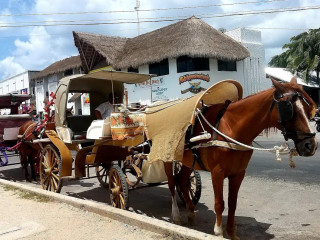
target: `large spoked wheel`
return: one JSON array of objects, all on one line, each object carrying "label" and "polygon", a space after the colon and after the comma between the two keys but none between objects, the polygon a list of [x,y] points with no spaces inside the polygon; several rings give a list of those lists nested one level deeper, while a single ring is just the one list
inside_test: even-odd
[{"label": "large spoked wheel", "polygon": [[41,155],[40,164],[40,178],[43,189],[54,192],[59,193],[61,190],[62,186],[61,171],[62,161],[59,153],[55,146],[51,144],[48,144],[43,150]]},{"label": "large spoked wheel", "polygon": [[126,179],[124,174],[119,166],[114,166],[110,169],[109,174],[109,183],[110,197],[111,205],[114,207],[122,209],[127,209],[128,207],[128,186],[126,182]]},{"label": "large spoked wheel", "polygon": [[[189,180],[187,184],[188,191],[190,198],[192,201],[195,206],[199,201],[201,196],[201,177],[199,172],[195,170],[193,170],[190,175]],[[182,166],[180,162],[175,162],[174,170],[175,176],[179,177],[179,175]],[[185,200],[181,189],[180,188],[179,184],[177,184],[176,187],[177,192],[179,197],[184,204],[185,202]]]},{"label": "large spoked wheel", "polygon": [[99,182],[104,188],[108,188],[109,187],[109,183],[107,182],[109,173],[110,165],[109,165],[105,163],[100,164],[102,165],[97,166],[95,170],[96,170],[96,175]]}]

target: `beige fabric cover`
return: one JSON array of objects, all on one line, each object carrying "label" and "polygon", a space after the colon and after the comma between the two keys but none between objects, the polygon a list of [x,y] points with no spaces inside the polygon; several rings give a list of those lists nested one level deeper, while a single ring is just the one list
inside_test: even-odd
[{"label": "beige fabric cover", "polygon": [[153,141],[149,157],[149,162],[160,161],[174,161],[172,160],[182,161],[184,149],[185,135],[187,129],[189,125],[194,124],[195,118],[194,111],[195,113],[196,108],[201,106],[201,101],[207,105],[211,105],[224,102],[227,100],[236,101],[242,98],[242,89],[241,84],[233,80],[225,80],[215,84],[204,92],[201,92],[188,99],[174,102],[170,102],[148,109],[145,116],[146,132],[148,139]]},{"label": "beige fabric cover", "polygon": [[144,161],[143,164],[141,171],[142,171],[142,179],[144,183],[160,183],[168,180],[165,171],[163,161],[155,161],[151,162],[147,161]]}]

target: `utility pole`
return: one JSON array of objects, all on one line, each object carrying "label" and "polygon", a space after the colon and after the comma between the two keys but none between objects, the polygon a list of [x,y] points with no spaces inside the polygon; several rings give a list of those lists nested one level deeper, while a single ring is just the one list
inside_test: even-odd
[{"label": "utility pole", "polygon": [[141,0],[136,0],[136,6],[134,8],[135,12],[136,10],[137,16],[137,23],[138,37],[140,34],[140,28],[139,15],[140,1]]}]

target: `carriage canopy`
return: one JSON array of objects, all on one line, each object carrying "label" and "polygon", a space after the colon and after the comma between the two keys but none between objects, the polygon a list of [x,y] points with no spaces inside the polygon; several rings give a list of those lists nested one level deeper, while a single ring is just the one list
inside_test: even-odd
[{"label": "carriage canopy", "polygon": [[87,74],[82,74],[69,76],[64,78],[59,81],[59,85],[56,92],[55,111],[55,120],[56,126],[61,127],[66,127],[66,113],[68,93],[84,93],[82,92],[92,93],[90,96],[90,105],[91,111],[95,109],[99,104],[107,100],[111,92],[116,93],[122,100],[124,91],[124,83],[129,84],[141,83],[146,81],[150,79],[151,75],[147,74],[143,74],[123,72],[106,70],[100,71]]}]

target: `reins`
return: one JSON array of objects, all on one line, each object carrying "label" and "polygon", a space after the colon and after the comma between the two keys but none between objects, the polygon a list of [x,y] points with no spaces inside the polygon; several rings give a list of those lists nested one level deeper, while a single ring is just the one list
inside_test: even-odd
[{"label": "reins", "polygon": [[[275,153],[277,161],[281,161],[282,160],[280,155],[289,154],[290,154],[289,162],[291,167],[295,167],[295,165],[292,159],[292,157],[296,155],[297,153],[295,149],[290,149],[287,143],[285,143],[280,146],[275,146],[272,148],[259,148],[248,145],[240,142],[228,136],[221,132],[216,128],[205,118],[200,109],[196,108],[196,114],[199,120],[200,121],[201,121],[199,115],[205,121],[210,128],[221,136],[227,139],[232,142],[232,143],[216,140],[209,141],[205,143],[201,143],[192,147],[192,149],[196,148],[208,147],[212,146],[225,147],[234,150],[238,150],[243,151],[252,150],[265,151],[273,153]],[[204,131],[205,131],[202,124],[201,125],[202,127]]]}]

